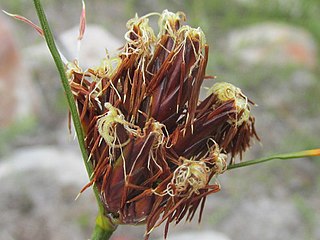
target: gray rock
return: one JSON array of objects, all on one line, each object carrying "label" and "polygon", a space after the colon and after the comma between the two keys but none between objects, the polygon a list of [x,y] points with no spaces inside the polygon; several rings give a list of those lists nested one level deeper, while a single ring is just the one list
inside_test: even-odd
[{"label": "gray rock", "polygon": [[[229,240],[231,239],[221,233],[213,231],[185,231],[187,232],[169,235],[168,240],[193,240],[197,239],[206,240]],[[164,238],[160,238],[157,240],[161,240]]]},{"label": "gray rock", "polygon": [[32,148],[19,150],[0,163],[0,180],[2,184],[0,191],[1,196],[0,203],[0,210],[1,214],[0,223],[0,239],[5,239],[28,240],[35,239],[39,240],[58,239],[87,239],[90,235],[94,222],[94,218],[96,210],[96,203],[90,190],[80,196],[76,202],[75,199],[80,190],[88,181],[80,154],[69,150],[51,147],[36,147]]},{"label": "gray rock", "polygon": [[[97,25],[87,25],[83,39],[81,41],[79,60],[80,66],[84,68],[92,67],[100,64],[100,61],[104,58],[106,54],[106,50],[111,54],[115,52],[119,48],[123,45],[121,42],[110,33],[101,27]],[[73,60],[77,55],[78,47],[78,43],[77,39],[79,32],[79,27],[77,26],[61,34],[59,39],[60,39],[63,45],[62,51],[67,53],[68,60]]]},{"label": "gray rock", "polygon": [[232,212],[232,216],[221,223],[222,227],[221,231],[227,233],[233,239],[261,239],[265,240],[284,239],[298,240],[304,238],[304,228],[301,224],[299,213],[292,202],[287,202],[276,199],[274,199],[263,197],[264,198],[248,199],[237,206],[234,206],[234,210]]},{"label": "gray rock", "polygon": [[[65,103],[61,99],[64,95],[56,68],[44,41],[42,43],[26,48],[23,55],[24,61],[27,65],[29,71],[35,76],[34,80],[41,91],[41,96],[39,115],[40,122],[47,128],[53,128],[64,119],[66,110],[64,107]],[[89,67],[99,66],[106,53],[106,48],[111,53],[121,46],[122,43],[101,27],[96,25],[87,25],[85,34],[82,40],[79,55],[77,57],[78,45],[77,39],[79,32],[78,26],[77,26],[60,34],[56,42],[61,53],[66,57],[68,61],[72,61],[79,56],[79,63],[84,70]]]},{"label": "gray rock", "polygon": [[[120,40],[119,40],[106,30],[101,27],[97,25],[87,25],[84,36],[80,44],[80,50],[78,47],[78,41],[79,27],[77,26],[74,27],[61,33],[56,40],[59,50],[68,61],[72,61],[76,58],[79,57],[80,66],[84,68],[95,66],[99,64],[106,54],[106,50],[111,54],[115,52],[119,48],[123,45]],[[45,41],[43,43],[28,47],[25,51],[24,55],[27,62],[30,68],[39,68],[35,70],[40,70],[44,64],[50,64],[54,67],[49,51],[46,46]]]},{"label": "gray rock", "polygon": [[309,33],[300,28],[283,24],[269,22],[271,23],[261,23],[242,29],[235,30],[230,33],[227,41],[229,54],[242,62],[250,65],[261,64],[265,64],[277,66],[298,65],[310,68],[316,67],[317,61],[317,46],[315,41]]}]

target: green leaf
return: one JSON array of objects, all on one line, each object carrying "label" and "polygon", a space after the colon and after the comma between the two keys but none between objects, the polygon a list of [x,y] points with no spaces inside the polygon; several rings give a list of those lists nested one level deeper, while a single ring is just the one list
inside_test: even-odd
[{"label": "green leaf", "polygon": [[286,160],[300,158],[309,157],[320,156],[320,148],[316,149],[308,150],[303,151],[287,153],[282,154],[278,154],[267,157],[251,160],[235,164],[229,165],[227,169],[228,170],[234,169],[237,168],[244,167],[252,165],[258,164],[269,161],[274,160]]}]

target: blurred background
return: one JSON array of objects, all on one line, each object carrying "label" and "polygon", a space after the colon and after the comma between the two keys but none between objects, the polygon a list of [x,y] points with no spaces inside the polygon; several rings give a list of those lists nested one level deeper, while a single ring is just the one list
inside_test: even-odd
[{"label": "blurred background", "polygon": [[[256,127],[262,141],[254,145],[243,157],[247,160],[276,153],[316,148],[320,146],[320,70],[319,66],[320,54],[320,2],[316,0],[272,0],[263,2],[256,0],[232,0],[226,1],[214,0],[155,1],[139,0],[115,1],[90,0],[86,2],[87,12],[87,30],[81,46],[80,65],[84,68],[98,65],[107,48],[111,52],[123,45],[126,22],[136,14],[140,16],[150,12],[161,12],[165,9],[186,12],[188,25],[203,28],[210,48],[210,53],[207,74],[217,76],[216,81],[228,81],[241,88],[246,95],[258,105],[253,110],[256,120]],[[88,181],[77,144],[73,135],[68,133],[67,122],[68,111],[58,75],[43,39],[27,25],[0,14],[0,193],[0,239],[12,240],[47,239],[89,239],[97,210],[92,192],[88,190],[75,201],[78,192]],[[168,239],[192,239],[196,237],[204,239],[237,240],[320,239],[320,158],[292,160],[285,162],[277,161],[227,172],[219,178],[223,189],[208,198],[201,225],[195,221],[171,226]],[[61,50],[70,61],[77,56],[76,42],[82,1],[42,0],[45,10]],[[32,1],[21,0],[1,1],[0,8],[12,13],[21,14],[37,23],[37,18]],[[144,226],[120,226],[112,240],[134,240],[143,238]],[[151,239],[162,239],[162,226],[151,235]],[[205,82],[205,86],[210,86],[213,82]]]}]

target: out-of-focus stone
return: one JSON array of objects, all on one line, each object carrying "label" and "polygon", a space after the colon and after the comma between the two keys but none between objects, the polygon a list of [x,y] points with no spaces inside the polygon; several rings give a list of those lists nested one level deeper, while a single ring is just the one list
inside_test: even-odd
[{"label": "out-of-focus stone", "polygon": [[[79,27],[75,27],[65,32],[60,35],[60,39],[63,45],[62,51],[66,52],[68,60],[73,60],[74,58],[79,57],[80,66],[85,68],[94,66],[99,65],[101,60],[105,57],[106,53],[106,49],[111,55],[113,53],[123,45],[121,42],[110,33],[101,27],[97,25],[87,25],[86,28],[85,33],[80,45],[80,50],[79,52],[77,37],[79,33]],[[78,56],[78,50],[80,55]]]},{"label": "out-of-focus stone", "polygon": [[38,99],[37,92],[30,78],[30,75],[22,64],[20,54],[15,42],[10,28],[5,20],[0,16],[0,94],[1,98],[0,105],[0,128],[7,127],[16,122],[21,121],[27,117],[34,114],[37,110],[37,103]]},{"label": "out-of-focus stone", "polygon": [[54,147],[32,147],[34,148],[22,149],[15,152],[9,157],[0,161],[0,180],[2,185],[0,189],[0,210],[1,214],[0,223],[0,239],[17,239],[29,240],[33,239],[42,240],[58,240],[68,239],[73,240],[84,239],[88,239],[93,227],[96,210],[96,203],[94,198],[90,191],[83,193],[77,201],[74,200],[82,187],[87,183],[88,179],[80,154],[73,151],[62,148]]},{"label": "out-of-focus stone", "polygon": [[220,230],[227,233],[233,239],[261,239],[265,240],[284,239],[298,240],[304,238],[304,228],[301,224],[301,215],[291,200],[286,202],[264,197],[256,199],[255,198],[249,199],[234,207],[234,211],[232,211],[232,217],[220,222]]},{"label": "out-of-focus stone", "polygon": [[309,33],[302,29],[294,26],[277,23],[261,23],[246,28],[232,31],[229,35],[227,41],[229,53],[231,57],[235,57],[243,63],[250,65],[261,64],[275,65],[279,66],[298,65],[313,69],[317,64],[317,46],[315,41]]},{"label": "out-of-focus stone", "polygon": [[[31,46],[25,49],[24,54],[24,62],[28,63],[28,68],[35,78],[34,81],[37,82],[44,100],[41,103],[40,117],[42,125],[44,125],[48,128],[56,127],[66,115],[66,109],[63,109],[64,102],[61,100],[64,96],[60,81],[53,61],[44,41],[40,44]],[[87,25],[84,37],[81,41],[79,56],[78,56],[78,43],[77,39],[79,32],[79,27],[77,26],[60,34],[56,42],[61,53],[66,57],[68,61],[72,61],[78,57],[80,67],[84,69],[100,65],[102,60],[106,55],[106,49],[111,53],[121,46],[122,43],[101,27],[96,25]]]},{"label": "out-of-focus stone", "polygon": [[[84,68],[95,66],[99,64],[102,59],[106,56],[106,51],[113,53],[122,46],[121,41],[116,38],[110,33],[101,27],[97,25],[87,25],[84,36],[80,44],[80,49],[78,41],[79,27],[77,26],[65,31],[66,32],[61,33],[56,42],[60,51],[68,61],[72,61],[78,57],[79,57],[80,66]],[[45,41],[44,43],[28,47],[25,51],[25,60],[28,61],[29,67],[37,71],[41,71],[43,65],[49,63],[54,67],[49,51],[46,46]]]},{"label": "out-of-focus stone", "polygon": [[[224,234],[213,231],[189,231],[187,232],[179,233],[172,235],[170,235],[168,239],[171,240],[193,240],[197,239],[206,240],[230,240],[230,238],[229,238],[225,235]],[[158,240],[162,240],[164,238],[162,238]]]}]

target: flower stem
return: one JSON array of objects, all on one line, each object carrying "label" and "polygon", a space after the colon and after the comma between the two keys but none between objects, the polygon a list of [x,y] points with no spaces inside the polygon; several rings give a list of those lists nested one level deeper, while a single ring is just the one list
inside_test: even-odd
[{"label": "flower stem", "polygon": [[99,214],[96,219],[96,223],[94,231],[92,235],[91,240],[105,240],[109,239],[117,227],[117,225],[113,224],[111,219],[102,214]]},{"label": "flower stem", "polygon": [[235,164],[229,165],[227,169],[228,170],[239,168],[261,163],[269,161],[278,159],[279,160],[286,160],[298,158],[309,157],[320,156],[320,148],[318,149],[306,150],[304,151],[288,153],[282,154],[278,154],[267,157],[251,160]]},{"label": "flower stem", "polygon": [[[92,177],[93,169],[92,164],[88,160],[88,156],[85,145],[84,139],[84,135],[80,119],[74,99],[65,71],[65,67],[63,63],[59,52],[56,46],[53,35],[51,31],[44,11],[40,0],[34,0],[34,3],[37,13],[44,35],[46,42],[55,63],[60,76],[61,82],[64,89],[74,125],[79,145],[82,155],[87,172],[90,178]],[[108,217],[104,217],[104,209],[99,197],[99,193],[97,187],[93,185],[93,189],[98,205],[99,209],[98,220],[94,231],[93,238],[95,240],[102,239],[106,240],[111,236],[116,227]]]},{"label": "flower stem", "polygon": [[65,73],[65,67],[62,61],[58,50],[55,44],[55,42],[47,20],[44,11],[40,2],[40,0],[34,0],[35,7],[44,33],[45,40],[53,58],[60,76],[61,81],[66,95],[69,107],[74,124],[76,133],[81,151],[83,157],[85,161],[85,164],[88,174],[91,174],[93,171],[92,167],[90,163],[86,161],[87,159],[87,154],[84,142],[84,137],[79,116],[77,110],[71,90],[68,81],[67,77]]}]

